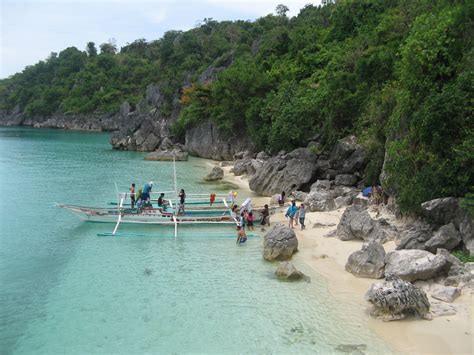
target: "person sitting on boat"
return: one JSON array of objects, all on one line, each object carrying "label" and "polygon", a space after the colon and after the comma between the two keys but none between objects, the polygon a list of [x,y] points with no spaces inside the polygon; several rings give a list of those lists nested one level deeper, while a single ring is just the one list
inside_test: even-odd
[{"label": "person sitting on boat", "polygon": [[178,196],[180,199],[179,207],[178,212],[179,215],[184,215],[185,213],[185,201],[186,195],[184,189],[181,189],[181,190]]},{"label": "person sitting on boat", "polygon": [[245,232],[245,229],[239,225],[237,227],[237,238],[236,243],[238,244],[242,244],[246,242],[247,240],[247,236]]},{"label": "person sitting on boat", "polygon": [[149,182],[144,185],[142,193],[142,197],[140,198],[146,202],[148,202],[150,199],[150,194],[153,186],[153,182]]},{"label": "person sitting on boat", "polygon": [[160,193],[160,197],[158,199],[158,208],[163,208],[161,209],[166,210],[169,205],[169,201],[165,200],[164,197],[165,194],[164,193]]},{"label": "person sitting on boat", "polygon": [[130,194],[131,206],[132,210],[135,206],[136,198],[135,187],[135,183],[132,183],[130,190]]}]

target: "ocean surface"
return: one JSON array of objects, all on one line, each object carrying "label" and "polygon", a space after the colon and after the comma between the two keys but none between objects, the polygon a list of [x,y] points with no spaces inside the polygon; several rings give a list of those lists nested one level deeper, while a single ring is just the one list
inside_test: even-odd
[{"label": "ocean surface", "polygon": [[[276,354],[335,353],[339,344],[366,344],[368,353],[387,353],[389,348],[369,331],[364,321],[355,315],[354,305],[340,303],[329,294],[325,280],[303,264],[296,265],[311,277],[311,282],[280,282],[274,276],[275,264],[265,262],[261,255],[261,237],[250,238],[246,245],[235,245],[234,230],[230,227],[202,228],[180,227],[178,238],[173,238],[173,229],[148,226],[120,226],[120,232],[139,233],[143,236],[98,237],[97,232],[112,232],[113,224],[87,223],[53,205],[58,202],[102,207],[116,199],[115,183],[125,191],[133,181],[139,186],[150,180],[155,182],[154,189],[173,190],[173,163],[144,161],[144,153],[113,151],[108,143],[109,134],[0,127],[0,354],[180,353],[255,353]],[[195,158],[177,163],[178,187],[189,192],[228,191],[229,186],[202,184],[202,179],[210,169],[205,160]]]}]

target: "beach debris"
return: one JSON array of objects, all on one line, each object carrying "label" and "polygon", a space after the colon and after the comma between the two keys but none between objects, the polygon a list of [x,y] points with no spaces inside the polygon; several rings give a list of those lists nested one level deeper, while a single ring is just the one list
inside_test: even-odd
[{"label": "beach debris", "polygon": [[298,246],[298,241],[295,232],[291,229],[281,224],[276,224],[265,234],[263,244],[263,256],[266,260],[270,261],[277,260],[285,260],[290,258],[297,250]]},{"label": "beach debris", "polygon": [[374,278],[376,279],[383,278],[385,270],[385,263],[384,259],[386,254],[383,246],[375,242],[370,242],[363,245],[361,250],[353,252],[349,257],[345,267],[346,271],[350,272],[357,277],[368,278]]},{"label": "beach debris", "polygon": [[396,275],[402,279],[407,281],[426,280],[430,279],[437,275],[437,272],[444,271],[447,261],[443,255],[435,255],[427,251],[419,250],[397,250],[387,254],[385,258],[386,265],[385,270],[385,274],[392,274]]},{"label": "beach debris", "polygon": [[459,297],[461,293],[460,289],[456,287],[448,286],[436,285],[431,292],[431,297],[435,298],[444,302],[451,303],[458,297]]},{"label": "beach debris", "polygon": [[383,283],[374,283],[365,295],[366,300],[371,303],[373,307],[370,314],[378,319],[386,321],[399,320],[412,315],[417,318],[432,319],[430,312],[430,304],[425,292],[412,284],[399,278],[398,276],[392,274],[388,274]]},{"label": "beach debris", "polygon": [[337,352],[346,353],[344,354],[360,355],[364,354],[367,349],[367,345],[365,344],[341,344],[334,348]]},{"label": "beach debris", "polygon": [[218,166],[214,166],[211,171],[204,179],[206,181],[212,181],[221,180],[224,176],[224,172],[222,168]]},{"label": "beach debris", "polygon": [[305,278],[306,275],[300,271],[296,269],[296,267],[292,264],[286,261],[282,262],[280,262],[275,272],[275,275],[280,278],[293,281],[294,280],[299,280],[303,278]]}]

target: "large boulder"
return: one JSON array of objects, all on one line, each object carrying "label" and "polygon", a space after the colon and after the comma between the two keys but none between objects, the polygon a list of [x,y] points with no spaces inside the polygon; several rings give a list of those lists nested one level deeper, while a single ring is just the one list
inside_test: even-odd
[{"label": "large boulder", "polygon": [[204,180],[208,181],[212,181],[221,180],[224,176],[224,172],[222,168],[218,166],[214,166],[211,171],[204,179]]},{"label": "large boulder", "polygon": [[357,182],[357,178],[355,175],[349,174],[337,174],[335,178],[335,184],[337,185],[350,186],[354,186]]},{"label": "large boulder", "polygon": [[324,190],[328,191],[331,189],[332,183],[330,180],[317,180],[316,182],[311,185],[310,189],[311,191]]},{"label": "large boulder", "polygon": [[385,261],[385,251],[382,245],[374,242],[370,242],[364,245],[360,251],[356,251],[350,255],[348,261],[345,266],[345,269],[357,277],[378,279],[384,277]]},{"label": "large boulder", "polygon": [[387,321],[403,319],[408,316],[414,316],[418,318],[431,319],[430,308],[430,304],[425,292],[409,282],[404,281],[394,275],[387,275],[384,282],[373,284],[364,297],[374,306],[371,311],[371,315],[379,319]]},{"label": "large boulder", "polygon": [[433,237],[428,240],[425,244],[425,249],[433,253],[435,253],[438,248],[441,248],[449,250],[453,250],[457,246],[458,246],[462,239],[459,231],[455,227],[453,223],[442,226],[439,230],[434,233]]},{"label": "large boulder", "polygon": [[343,214],[337,227],[337,235],[339,239],[344,241],[356,239],[367,240],[369,239],[369,235],[373,232],[375,225],[373,220],[368,213],[367,210],[360,206],[351,206],[346,209]]},{"label": "large boulder", "polygon": [[396,241],[397,246],[397,250],[408,249],[414,249],[425,250],[425,244],[432,236],[432,231],[431,226],[425,223],[417,221],[418,222],[408,225],[405,230],[402,231]]},{"label": "large boulder", "polygon": [[427,280],[432,278],[442,271],[446,267],[447,261],[445,257],[441,255],[435,255],[429,252],[421,250],[399,250],[388,253],[385,258],[385,274],[393,274],[406,281]]},{"label": "large boulder", "polygon": [[311,191],[306,197],[304,201],[305,206],[308,206],[308,208],[311,212],[318,211],[331,211],[336,209],[335,203],[331,193],[323,190],[317,191]]},{"label": "large boulder", "polygon": [[343,174],[350,174],[361,171],[366,166],[366,155],[365,151],[361,145],[357,143],[357,140],[355,136],[349,136],[340,140],[339,140],[333,148],[329,157],[329,161],[331,168]]},{"label": "large boulder", "polygon": [[286,261],[282,262],[280,262],[277,268],[275,273],[277,277],[284,279],[291,280],[297,280],[301,279],[305,277],[304,273],[303,273],[295,268],[294,265]]},{"label": "large boulder", "polygon": [[274,157],[266,160],[260,168],[256,172],[249,182],[250,188],[261,195],[269,196],[282,191],[288,192],[296,190],[307,191],[314,178],[316,171],[316,162],[317,156],[311,153],[308,148],[299,148],[289,153]]},{"label": "large boulder", "polygon": [[460,199],[452,197],[448,197],[444,198],[439,198],[422,203],[422,213],[428,220],[438,226],[446,225],[452,222],[460,234],[465,247],[470,253],[472,255],[474,255],[474,224],[473,220],[466,210],[461,207],[460,203]]},{"label": "large boulder", "polygon": [[295,232],[291,229],[281,224],[277,224],[272,227],[264,237],[263,246],[263,257],[267,260],[271,261],[276,260],[285,260],[290,258],[297,250],[298,246],[298,241]]},{"label": "large boulder", "polygon": [[237,160],[234,164],[234,168],[233,166],[232,171],[234,174],[234,175],[238,176],[242,175],[247,174],[247,170],[252,163],[252,159],[250,158],[245,158]]},{"label": "large boulder", "polygon": [[457,287],[447,286],[438,285],[434,287],[434,288],[431,292],[431,296],[436,299],[446,302],[451,303],[459,296],[461,292],[460,291]]}]

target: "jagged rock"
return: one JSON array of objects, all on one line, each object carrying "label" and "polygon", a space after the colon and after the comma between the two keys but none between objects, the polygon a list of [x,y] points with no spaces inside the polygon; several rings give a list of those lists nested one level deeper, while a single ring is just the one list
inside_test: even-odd
[{"label": "jagged rock", "polygon": [[458,297],[460,296],[460,291],[457,287],[436,285],[434,288],[431,292],[431,296],[436,299],[446,302],[451,303]]},{"label": "jagged rock", "polygon": [[250,175],[254,175],[258,169],[262,166],[264,162],[260,160],[256,159],[251,159],[250,163],[251,164],[247,165],[247,174]]},{"label": "jagged rock", "polygon": [[318,211],[331,211],[336,208],[334,200],[329,192],[322,190],[317,191],[313,191],[309,193],[304,201],[305,206],[308,206],[308,208],[311,212]]},{"label": "jagged rock", "polygon": [[338,141],[334,147],[332,151],[329,159],[332,169],[344,174],[349,174],[363,169],[366,163],[366,155],[364,150],[361,145],[357,144],[357,140],[355,136],[349,136],[345,138]]},{"label": "jagged rock", "polygon": [[233,166],[234,164],[234,162],[232,161],[222,161],[221,163],[220,161],[220,166],[223,167]]},{"label": "jagged rock", "polygon": [[188,159],[188,153],[177,149],[172,149],[174,150],[160,150],[152,152],[148,154],[144,157],[145,160],[162,161],[173,161],[174,158],[177,161],[187,161]]},{"label": "jagged rock", "polygon": [[334,199],[335,204],[335,208],[338,209],[342,207],[348,206],[352,204],[352,202],[353,198],[350,196],[339,196]]},{"label": "jagged rock", "polygon": [[286,261],[282,262],[280,262],[277,268],[275,273],[277,277],[289,280],[297,280],[301,279],[305,277],[305,274],[295,268],[294,265]]},{"label": "jagged rock", "polygon": [[445,225],[452,222],[461,235],[464,245],[471,255],[474,255],[474,222],[467,212],[460,206],[460,199],[452,197],[448,197],[446,198],[441,198],[432,200],[422,203],[422,213],[433,223],[439,226]]},{"label": "jagged rock", "polygon": [[351,197],[351,199],[352,199],[358,195],[360,190],[356,189],[352,187],[342,186],[335,186],[333,190],[331,190],[332,194],[334,198],[341,197]]},{"label": "jagged rock", "polygon": [[369,202],[368,198],[364,197],[361,192],[358,195],[353,198],[353,205],[361,206],[363,207],[367,207],[369,203]]},{"label": "jagged rock", "polygon": [[360,251],[356,251],[350,255],[348,261],[345,266],[346,271],[350,272],[357,277],[368,278],[381,278],[384,276],[385,262],[385,251],[382,245],[374,242],[370,242],[364,245]]},{"label": "jagged rock", "polygon": [[366,300],[372,304],[373,308],[371,311],[371,315],[379,319],[387,321],[403,319],[407,316],[413,315],[418,318],[431,319],[430,311],[430,304],[424,291],[416,287],[409,282],[404,281],[394,275],[387,275],[384,282],[373,284],[365,296]]},{"label": "jagged rock", "polygon": [[272,157],[269,154],[264,151],[262,151],[257,154],[256,159],[265,161],[266,160],[270,159]]},{"label": "jagged rock", "polygon": [[250,179],[249,184],[250,188],[261,195],[269,196],[282,191],[307,190],[308,186],[313,180],[316,169],[315,161],[317,157],[306,148],[300,148],[282,156],[278,156],[271,158],[264,162],[262,166],[256,172],[254,176]]},{"label": "jagged rock", "polygon": [[324,190],[329,191],[332,185],[332,182],[329,180],[317,180],[316,182],[311,185],[310,189],[311,191]]},{"label": "jagged rock", "polygon": [[445,257],[441,255],[435,255],[429,252],[421,250],[398,250],[393,252],[388,253],[385,258],[385,274],[393,274],[406,281],[425,280],[431,279],[445,268],[447,262]]},{"label": "jagged rock", "polygon": [[250,158],[244,158],[246,159],[241,159],[236,161],[232,170],[232,171],[234,174],[234,175],[238,176],[246,174],[249,167],[250,165],[251,167],[252,159]]},{"label": "jagged rock", "polygon": [[291,229],[281,224],[277,224],[272,227],[264,237],[263,246],[263,257],[267,260],[271,261],[276,260],[284,260],[288,259],[297,251],[298,243],[295,232]]},{"label": "jagged rock", "polygon": [[416,222],[416,223],[409,225],[405,230],[400,233],[399,238],[395,241],[397,245],[397,250],[408,249],[414,249],[425,250],[425,243],[431,238],[432,234],[431,228],[428,224],[421,222]]},{"label": "jagged rock", "polygon": [[175,146],[169,137],[164,137],[164,138],[161,143],[159,147],[159,150],[171,150],[176,147]]},{"label": "jagged rock", "polygon": [[308,194],[304,192],[300,191],[294,191],[290,197],[297,201],[303,201],[307,198]]},{"label": "jagged rock", "polygon": [[335,184],[337,185],[350,186],[354,186],[357,182],[357,178],[355,175],[347,174],[337,174],[335,178]]},{"label": "jagged rock", "polygon": [[372,232],[374,228],[375,224],[373,220],[368,213],[367,210],[359,206],[351,206],[345,210],[343,214],[337,227],[337,235],[339,239],[344,241],[349,240],[355,239],[368,240],[368,237]]},{"label": "jagged rock", "polygon": [[448,249],[446,250],[451,250],[458,246],[461,241],[461,236],[459,232],[455,227],[453,223],[442,226],[439,230],[435,232],[433,236],[425,244],[425,249],[429,251],[434,253],[439,248]]},{"label": "jagged rock", "polygon": [[213,181],[222,179],[224,176],[224,172],[222,168],[218,166],[214,166],[212,169],[212,170],[204,179],[204,180],[209,181]]},{"label": "jagged rock", "polygon": [[447,304],[443,302],[432,302],[430,307],[432,316],[435,317],[445,316],[449,316],[457,314],[457,311],[455,306],[450,304]]}]

